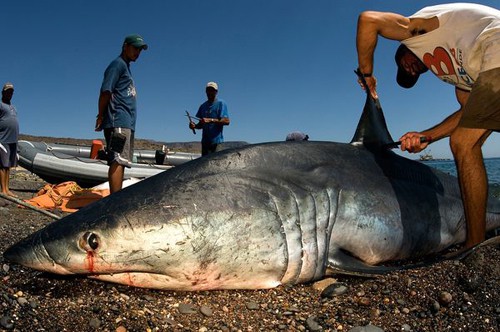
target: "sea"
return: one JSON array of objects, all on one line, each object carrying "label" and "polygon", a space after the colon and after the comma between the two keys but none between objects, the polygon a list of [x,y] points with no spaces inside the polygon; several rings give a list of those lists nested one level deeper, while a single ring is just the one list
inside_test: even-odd
[{"label": "sea", "polygon": [[[488,177],[488,182],[492,185],[496,187],[500,187],[500,158],[485,158],[484,161]],[[447,173],[455,176],[457,175],[456,168],[454,161],[446,159],[448,160],[436,160],[424,161],[423,163],[429,166],[440,170]]]}]

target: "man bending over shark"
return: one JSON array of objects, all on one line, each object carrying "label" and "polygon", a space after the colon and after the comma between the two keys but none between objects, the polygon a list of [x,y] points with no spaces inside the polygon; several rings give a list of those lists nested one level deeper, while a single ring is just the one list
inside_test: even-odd
[{"label": "man bending over shark", "polygon": [[377,42],[378,35],[401,42],[395,57],[398,68],[397,81],[401,87],[410,88],[417,82],[419,75],[430,69],[440,79],[455,86],[455,92],[460,108],[434,127],[418,132],[408,132],[401,137],[401,150],[416,153],[425,149],[430,142],[420,142],[422,136],[431,137],[433,142],[449,136],[451,150],[455,159],[467,224],[467,235],[464,249],[471,248],[485,239],[485,223],[488,183],[481,147],[493,130],[500,130],[500,11],[483,5],[463,3],[453,3],[426,7],[408,17],[394,13],[369,11],[361,13],[358,20],[357,37],[357,45],[359,68],[373,97],[377,99],[376,80],[372,74],[374,70],[374,53]]}]

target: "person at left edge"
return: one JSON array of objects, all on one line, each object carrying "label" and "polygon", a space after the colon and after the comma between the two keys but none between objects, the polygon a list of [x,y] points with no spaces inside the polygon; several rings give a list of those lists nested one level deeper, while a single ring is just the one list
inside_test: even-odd
[{"label": "person at left edge", "polygon": [[[123,43],[120,56],[111,62],[105,71],[101,87],[98,103],[98,113],[95,128],[96,131],[104,130],[109,167],[108,178],[111,194],[116,192],[122,189],[123,178],[125,167],[130,167],[133,155],[134,137],[137,116],[136,103],[136,88],[130,70],[130,62],[135,62],[139,57],[142,50],[148,49],[148,46],[140,35],[134,34],[126,37]],[[111,137],[117,133],[125,134],[125,143],[122,152],[110,151]]]},{"label": "person at left edge", "polygon": [[2,99],[0,103],[0,182],[1,192],[6,195],[16,197],[16,195],[10,191],[9,185],[10,169],[13,167],[17,166],[17,145],[19,133],[19,127],[16,108],[10,103],[14,92],[14,87],[12,83],[7,83],[3,86],[2,93]]}]

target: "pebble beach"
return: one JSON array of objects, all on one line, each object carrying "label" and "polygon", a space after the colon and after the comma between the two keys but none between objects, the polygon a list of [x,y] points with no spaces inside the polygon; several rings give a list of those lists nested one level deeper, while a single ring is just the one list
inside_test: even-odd
[{"label": "pebble beach", "polygon": [[[231,290],[188,292],[164,291],[136,288],[97,281],[78,276],[61,276],[43,273],[10,263],[1,258],[1,294],[0,331],[354,331],[500,331],[500,249],[497,244],[483,247],[461,261],[446,261],[416,269],[393,272],[381,277],[369,278],[350,276],[337,276],[312,284],[284,286],[266,290]],[[48,216],[0,198],[0,217],[1,251],[54,220]],[[47,183],[35,175],[19,167],[11,171],[11,190],[24,199],[30,198]]]}]

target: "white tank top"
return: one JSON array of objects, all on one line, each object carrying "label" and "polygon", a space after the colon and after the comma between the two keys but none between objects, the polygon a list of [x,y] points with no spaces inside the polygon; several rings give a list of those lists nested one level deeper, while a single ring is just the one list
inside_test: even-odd
[{"label": "white tank top", "polygon": [[401,41],[419,57],[432,72],[442,80],[465,90],[470,91],[473,84],[481,72],[500,67],[500,11],[496,9],[482,5],[466,3],[453,3],[426,7],[409,17],[412,18],[427,18],[438,17],[440,27],[427,33],[409,38]]}]

